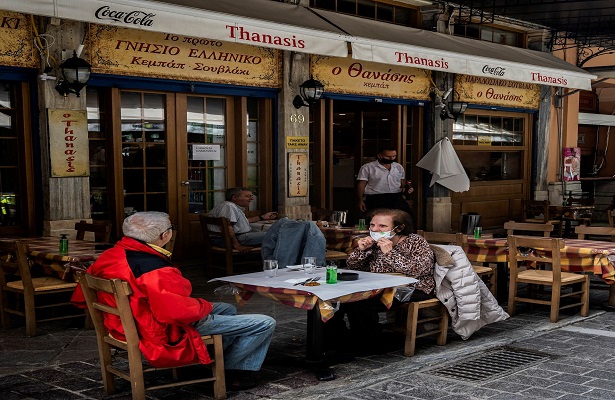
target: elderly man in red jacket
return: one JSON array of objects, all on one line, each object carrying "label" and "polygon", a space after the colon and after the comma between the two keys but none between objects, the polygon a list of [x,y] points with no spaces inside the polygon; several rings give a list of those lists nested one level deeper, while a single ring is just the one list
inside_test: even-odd
[{"label": "elderly man in red jacket", "polygon": [[[140,349],[148,362],[155,367],[170,367],[195,362],[206,364],[211,361],[200,335],[222,334],[228,390],[241,390],[256,386],[255,380],[247,375],[260,369],[267,352],[275,326],[275,320],[265,315],[236,315],[236,307],[225,303],[211,303],[203,299],[190,297],[192,289],[191,284],[171,261],[170,253],[162,247],[172,238],[172,227],[168,214],[160,212],[139,212],[125,219],[123,225],[124,237],[111,249],[104,252],[87,271],[92,275],[108,279],[117,278],[128,282],[133,290],[130,301],[140,339]],[[125,336],[118,317],[105,314],[105,324],[114,338],[121,339]],[[87,307],[79,285],[72,297],[73,304],[82,307]],[[103,298],[101,293],[100,301],[113,303],[113,297]]]}]

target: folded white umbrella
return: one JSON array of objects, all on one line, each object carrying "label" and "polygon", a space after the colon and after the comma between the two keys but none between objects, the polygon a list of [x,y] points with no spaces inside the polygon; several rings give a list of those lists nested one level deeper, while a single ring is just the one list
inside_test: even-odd
[{"label": "folded white umbrella", "polygon": [[436,182],[455,192],[461,192],[469,190],[470,186],[470,181],[450,141],[448,138],[444,138],[434,145],[434,146],[416,165],[431,172],[432,174],[431,187]]}]

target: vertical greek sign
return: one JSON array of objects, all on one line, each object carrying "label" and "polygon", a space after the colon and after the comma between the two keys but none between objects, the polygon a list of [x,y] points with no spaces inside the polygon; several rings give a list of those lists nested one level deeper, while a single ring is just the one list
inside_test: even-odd
[{"label": "vertical greek sign", "polygon": [[309,165],[307,153],[300,153],[294,152],[292,153],[288,153],[288,164],[289,186],[288,184],[289,192],[289,197],[306,197],[308,194],[308,173]]},{"label": "vertical greek sign", "polygon": [[48,110],[50,145],[51,173],[51,177],[80,177],[89,176],[88,132],[86,111],[51,109]]}]

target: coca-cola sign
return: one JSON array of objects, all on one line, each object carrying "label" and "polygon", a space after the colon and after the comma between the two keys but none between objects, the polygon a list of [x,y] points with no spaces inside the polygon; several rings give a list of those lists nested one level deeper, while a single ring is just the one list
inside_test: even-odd
[{"label": "coca-cola sign", "polygon": [[484,65],[482,69],[483,73],[501,77],[505,76],[506,70],[506,68],[500,66],[496,66]]},{"label": "coca-cola sign", "polygon": [[111,9],[109,6],[103,6],[96,10],[95,17],[100,20],[112,21],[120,23],[151,27],[153,24],[153,18],[156,14],[137,10],[129,11],[120,11]]}]

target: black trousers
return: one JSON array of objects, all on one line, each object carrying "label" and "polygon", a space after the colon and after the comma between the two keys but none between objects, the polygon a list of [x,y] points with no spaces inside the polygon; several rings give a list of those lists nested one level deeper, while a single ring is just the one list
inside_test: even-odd
[{"label": "black trousers", "polygon": [[381,194],[365,195],[365,203],[367,211],[381,208],[394,209],[398,209],[402,210],[406,212],[412,216],[412,209],[404,198],[401,192],[397,193],[389,193]]}]

